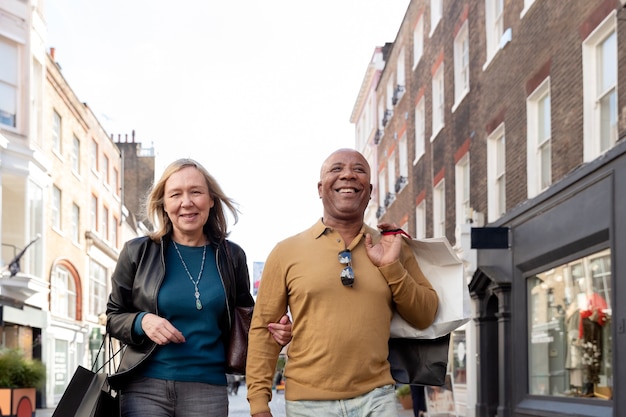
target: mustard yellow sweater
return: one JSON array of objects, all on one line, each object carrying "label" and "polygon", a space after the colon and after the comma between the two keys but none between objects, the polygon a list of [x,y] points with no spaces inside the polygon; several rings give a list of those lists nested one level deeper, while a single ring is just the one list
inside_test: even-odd
[{"label": "mustard yellow sweater", "polygon": [[285,395],[287,400],[329,400],[353,398],[385,385],[394,383],[387,360],[390,323],[394,306],[407,321],[418,328],[428,327],[434,319],[438,305],[437,294],[421,271],[408,245],[403,245],[400,261],[380,268],[373,265],[366,254],[364,234],[370,232],[376,242],[380,237],[379,232],[367,226],[363,227],[360,234],[348,246],[352,253],[352,265],[355,276],[354,287],[344,287],[339,277],[344,266],[338,262],[338,253],[346,247],[339,234],[326,226],[320,220],[312,228],[278,243],[267,258],[261,280],[250,332],[246,377],[251,414],[268,411],[273,377],[280,348],[267,330],[267,325],[278,320],[289,309],[293,319],[292,340],[288,348],[288,358],[285,371],[286,385]]}]

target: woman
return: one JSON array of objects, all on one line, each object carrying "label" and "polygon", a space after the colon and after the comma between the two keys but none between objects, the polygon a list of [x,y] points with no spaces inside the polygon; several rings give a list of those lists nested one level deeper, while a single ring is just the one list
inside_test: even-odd
[{"label": "woman", "polygon": [[[239,246],[227,240],[227,220],[224,209],[229,209],[237,222],[238,213],[233,201],[225,195],[216,180],[198,163],[190,159],[180,159],[169,165],[148,196],[147,205],[148,217],[156,229],[148,236],[136,238],[125,244],[112,277],[112,290],[107,307],[107,328],[110,335],[127,345],[117,373],[110,377],[111,384],[120,390],[121,415],[125,417],[165,417],[228,416],[227,382],[225,372],[225,353],[235,306],[251,306],[254,302],[251,294],[245,253]],[[285,344],[291,339],[291,325],[284,315],[278,322],[270,325],[269,329],[278,343]]]}]

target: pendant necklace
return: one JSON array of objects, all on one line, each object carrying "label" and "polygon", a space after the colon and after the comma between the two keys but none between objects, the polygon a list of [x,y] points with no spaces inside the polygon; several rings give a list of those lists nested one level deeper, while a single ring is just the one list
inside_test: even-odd
[{"label": "pendant necklace", "polygon": [[195,302],[197,311],[203,308],[202,304],[200,300],[200,295],[198,285],[202,276],[203,271],[205,262],[206,250],[206,243],[203,247],[203,254],[202,261],[199,274],[197,280],[194,280],[177,246],[176,242],[172,240],[176,251],[187,274],[192,283],[193,283],[195,292],[194,293],[196,300]]}]

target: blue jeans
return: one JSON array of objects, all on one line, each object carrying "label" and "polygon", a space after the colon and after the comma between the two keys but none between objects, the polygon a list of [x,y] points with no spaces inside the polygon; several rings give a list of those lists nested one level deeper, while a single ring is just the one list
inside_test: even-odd
[{"label": "blue jeans", "polygon": [[286,401],[286,413],[287,417],[391,417],[397,416],[397,403],[395,397],[395,391],[393,385],[387,385],[376,389],[358,397],[342,400],[316,400]]},{"label": "blue jeans", "polygon": [[120,399],[122,417],[228,417],[228,400],[227,387],[195,382],[184,382],[164,380],[144,377],[133,379],[122,391]]}]

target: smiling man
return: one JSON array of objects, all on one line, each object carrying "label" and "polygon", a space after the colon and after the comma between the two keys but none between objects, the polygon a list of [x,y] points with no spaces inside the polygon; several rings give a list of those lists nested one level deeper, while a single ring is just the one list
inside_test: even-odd
[{"label": "smiling man", "polygon": [[394,309],[416,328],[426,328],[433,322],[438,306],[437,295],[421,271],[409,247],[398,234],[384,234],[385,230],[397,228],[392,224],[378,224],[383,233],[364,224],[364,213],[372,193],[370,167],[363,155],[352,149],[341,149],[332,153],[322,164],[318,192],[323,204],[323,217],[310,228],[277,244],[265,263],[250,333],[247,374],[248,394],[252,415],[256,417],[271,417],[269,405],[273,377],[279,351],[266,329],[289,309],[293,319],[293,339],[288,348],[288,358],[284,374],[286,382],[285,393],[287,417],[351,416],[389,417],[397,415],[393,380],[387,360],[390,323]]}]

